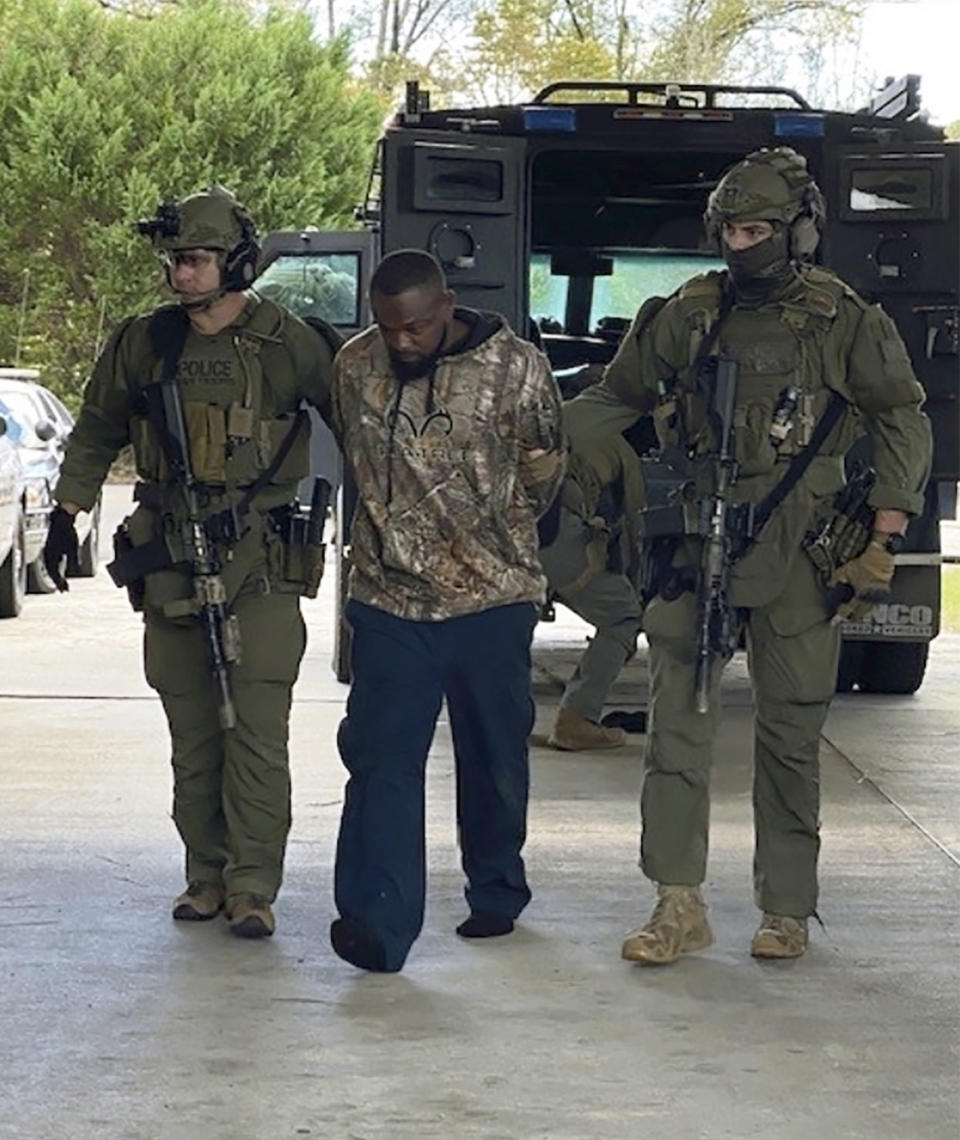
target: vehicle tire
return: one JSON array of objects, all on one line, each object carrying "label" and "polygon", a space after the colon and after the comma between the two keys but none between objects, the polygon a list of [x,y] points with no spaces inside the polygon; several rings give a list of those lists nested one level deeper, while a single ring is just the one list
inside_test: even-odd
[{"label": "vehicle tire", "polygon": [[27,566],[27,592],[35,594],[49,594],[55,592],[57,587],[46,567],[42,554]]},{"label": "vehicle tire", "polygon": [[835,693],[849,693],[859,681],[864,652],[864,642],[843,640],[841,644]]},{"label": "vehicle tire", "polygon": [[920,688],[925,674],[929,651],[929,641],[896,643],[892,642],[864,643],[863,662],[860,671],[860,689],[864,692],[880,694],[913,694]]},{"label": "vehicle tire", "polygon": [[9,553],[0,567],[0,618],[15,617],[21,612],[26,591],[27,567],[25,557],[26,542],[24,522],[22,516],[17,523],[14,542]]},{"label": "vehicle tire", "polygon": [[95,576],[99,563],[99,541],[101,505],[99,499],[91,514],[90,529],[85,539],[79,546],[76,559],[72,560],[68,570],[69,575],[73,577],[89,578]]}]

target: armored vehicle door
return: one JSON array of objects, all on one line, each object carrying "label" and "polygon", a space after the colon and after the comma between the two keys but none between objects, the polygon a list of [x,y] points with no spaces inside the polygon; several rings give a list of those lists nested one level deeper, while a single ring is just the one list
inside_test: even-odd
[{"label": "armored vehicle door", "polygon": [[466,119],[463,132],[423,131],[409,128],[388,130],[383,146],[381,180],[383,253],[406,247],[426,249],[439,260],[460,305],[501,313],[518,333],[526,335],[526,242],[523,223],[522,192],[526,144],[523,138],[482,136],[483,121],[471,125]]},{"label": "armored vehicle door", "polygon": [[[301,318],[317,317],[332,325],[346,340],[370,323],[368,285],[376,257],[376,235],[370,231],[328,232],[308,230],[277,232],[265,237],[259,272],[253,286],[257,292],[283,305]],[[342,472],[338,449],[326,425],[311,410],[311,476],[323,476],[335,487],[340,485]]]},{"label": "armored vehicle door", "polygon": [[830,218],[825,236],[824,261],[869,300],[880,302],[897,324],[927,395],[927,410],[934,427],[935,443],[933,480],[960,480],[960,356],[958,352],[958,290],[960,275],[960,144],[923,142],[880,153],[875,146],[843,146],[830,155]]},{"label": "armored vehicle door", "polygon": [[[326,232],[305,230],[272,233],[265,238],[259,273],[253,288],[302,317],[319,317],[335,328],[346,339],[371,324],[368,287],[378,254],[378,235],[372,231]],[[356,490],[352,480],[344,477],[341,455],[332,434],[315,410],[311,408],[310,477],[300,489],[300,500],[309,503],[314,477],[324,477],[338,491],[336,502],[336,591],[338,600],[333,665],[339,681],[349,680],[349,631],[342,619],[348,569],[349,522],[355,506]]]},{"label": "armored vehicle door", "polygon": [[[945,501],[952,504],[960,469],[960,355],[958,344],[960,307],[960,144],[934,141],[902,142],[895,127],[865,129],[863,145],[849,144],[827,150],[825,176],[829,213],[824,239],[824,261],[869,300],[879,302],[896,323],[927,396],[926,410],[934,431],[934,461],[925,514],[910,525],[908,549],[915,553],[899,556],[891,603],[876,607],[864,622],[844,624],[844,637],[867,642],[860,665],[845,647],[846,671],[871,692],[914,692],[923,676],[929,640],[938,633],[940,569],[934,553],[939,550],[938,493],[942,486]],[[844,686],[845,666],[842,660],[840,688]]]}]

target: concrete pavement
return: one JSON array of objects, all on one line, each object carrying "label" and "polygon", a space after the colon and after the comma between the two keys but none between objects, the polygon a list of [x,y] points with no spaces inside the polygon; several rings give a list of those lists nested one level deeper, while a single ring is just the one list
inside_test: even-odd
[{"label": "concrete pavement", "polygon": [[[139,625],[105,575],[75,583],[66,597],[30,597],[21,619],[0,624],[0,826],[4,853],[0,873],[0,1135],[5,1140],[276,1140],[304,1136],[367,1140],[462,1137],[489,1140],[616,1138],[951,1140],[959,1134],[957,952],[960,637],[938,640],[926,684],[917,698],[845,697],[837,700],[825,733],[822,919],[806,959],[758,964],[746,950],[757,918],[750,899],[749,691],[742,661],[734,662],[725,689],[726,716],[716,774],[708,896],[717,945],[668,969],[642,970],[618,960],[621,935],[647,914],[651,893],[635,867],[640,738],[621,753],[585,757],[534,747],[528,867],[535,898],[512,937],[477,944],[459,940],[452,930],[465,913],[455,842],[450,736],[444,719],[432,750],[428,784],[429,901],[425,930],[399,976],[365,976],[335,958],[326,941],[332,911],[331,863],[344,781],[333,741],[346,691],[330,675],[332,573],[321,598],[305,607],[311,639],[292,714],[294,823],[275,939],[261,944],[232,940],[223,923],[173,924],[167,906],[180,887],[180,845],[171,822],[167,738],[162,712],[139,673]],[[537,634],[538,733],[546,734],[555,709],[557,684],[581,648],[585,627],[566,616]],[[643,654],[619,683],[622,703],[641,703]],[[108,515],[116,516],[126,491],[110,487]]]}]

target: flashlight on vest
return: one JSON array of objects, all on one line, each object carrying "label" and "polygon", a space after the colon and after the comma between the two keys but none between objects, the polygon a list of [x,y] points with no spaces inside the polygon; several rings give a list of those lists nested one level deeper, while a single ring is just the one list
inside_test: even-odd
[{"label": "flashlight on vest", "polygon": [[801,393],[800,389],[793,385],[783,388],[773,412],[769,433],[770,442],[776,448],[781,446],[792,429],[794,416],[800,401]]}]

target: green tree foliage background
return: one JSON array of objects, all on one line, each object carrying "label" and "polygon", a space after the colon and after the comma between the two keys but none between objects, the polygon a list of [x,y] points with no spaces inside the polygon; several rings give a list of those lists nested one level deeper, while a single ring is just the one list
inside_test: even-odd
[{"label": "green tree foliage background", "polygon": [[0,0],[0,361],[13,362],[19,340],[21,364],[42,367],[45,381],[74,403],[102,339],[120,316],[152,306],[160,298],[158,265],[146,241],[135,236],[131,223],[170,194],[186,194],[216,180],[232,188],[251,210],[262,233],[281,227],[348,225],[365,184],[384,106],[351,79],[346,41],[316,42],[310,17],[281,0],[185,0],[175,5],[110,12],[95,0]]}]

